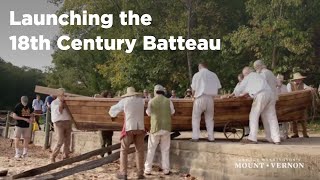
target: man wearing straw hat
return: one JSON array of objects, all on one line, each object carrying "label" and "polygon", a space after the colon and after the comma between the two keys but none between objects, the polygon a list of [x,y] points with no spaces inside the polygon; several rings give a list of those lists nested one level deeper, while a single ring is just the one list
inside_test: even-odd
[{"label": "man wearing straw hat", "polygon": [[66,108],[66,105],[64,100],[65,98],[65,91],[62,87],[58,89],[57,99],[53,100],[51,104],[51,113],[52,121],[54,125],[55,131],[57,134],[57,143],[50,157],[51,163],[54,163],[56,158],[60,151],[60,149],[63,144],[64,149],[63,150],[63,159],[69,158],[70,149],[70,145],[72,128],[71,116]]},{"label": "man wearing straw hat", "polygon": [[[306,77],[301,75],[299,72],[293,74],[293,79],[291,79],[291,82],[287,84],[287,88],[288,92],[297,91],[306,89],[310,89],[312,88],[303,83],[303,79],[307,78]],[[301,123],[303,136],[305,138],[309,138],[308,134],[307,133],[307,112],[305,112],[305,116],[304,116],[303,120],[299,121]],[[297,138],[299,137],[298,132],[298,126],[297,121],[293,121],[292,124],[293,131],[294,135],[290,137],[293,138]]]},{"label": "man wearing straw hat", "polygon": [[164,87],[160,85],[156,85],[154,88],[154,98],[149,101],[147,110],[146,111],[147,115],[151,117],[151,125],[149,138],[148,143],[148,151],[146,160],[145,165],[145,174],[150,176],[152,168],[154,155],[158,144],[160,144],[161,156],[162,161],[161,163],[163,171],[166,176],[170,174],[169,154],[170,146],[171,121],[171,117],[175,112],[175,110],[172,101],[168,98],[164,96],[165,92]]},{"label": "man wearing straw hat", "polygon": [[136,92],[134,87],[128,87],[127,92],[117,104],[112,106],[109,111],[109,115],[114,119],[120,112],[124,112],[125,117],[120,139],[121,143],[120,158],[120,171],[117,175],[117,179],[127,179],[128,151],[131,143],[134,143],[136,151],[136,164],[138,171],[137,175],[139,180],[144,178],[143,173],[144,173],[143,169],[144,157],[144,139],[145,135],[144,118],[144,99],[142,98],[142,94]]},{"label": "man wearing straw hat", "polygon": [[[278,94],[281,94],[288,93],[286,85],[283,84],[284,80],[284,76],[280,74],[278,74],[277,77],[278,82],[277,86]],[[282,122],[284,123],[279,123],[280,133],[280,137],[283,139],[288,139],[289,122]]]}]

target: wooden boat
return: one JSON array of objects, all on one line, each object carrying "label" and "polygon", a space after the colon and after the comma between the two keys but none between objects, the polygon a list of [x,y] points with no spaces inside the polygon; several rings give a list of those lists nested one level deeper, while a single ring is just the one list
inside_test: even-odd
[{"label": "wooden boat", "polygon": [[[66,102],[67,106],[71,114],[76,126],[80,130],[113,130],[117,131],[122,129],[123,119],[123,114],[120,114],[113,122],[108,113],[110,107],[118,102],[121,99],[113,98],[102,98],[80,97],[67,97]],[[252,103],[252,99],[248,98],[236,98],[222,99],[216,98],[214,101],[214,120],[215,128],[220,129],[222,128],[227,138],[227,133],[230,132],[234,133],[240,131],[240,139],[243,137],[244,133],[243,127],[248,125],[249,115]],[[305,112],[311,105],[312,101],[311,90],[304,90],[280,95],[276,105],[277,114],[279,122],[286,122],[303,119]],[[173,102],[176,112],[172,120],[172,127],[173,131],[188,131],[192,130],[192,111],[193,103],[191,99],[174,99]],[[145,123],[147,130],[150,126],[150,119],[145,113]],[[205,129],[204,119],[201,122],[201,128]]]}]

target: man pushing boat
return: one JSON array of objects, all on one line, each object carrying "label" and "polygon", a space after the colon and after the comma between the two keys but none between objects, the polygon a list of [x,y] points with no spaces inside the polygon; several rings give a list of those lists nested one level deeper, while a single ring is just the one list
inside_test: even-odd
[{"label": "man pushing boat", "polygon": [[253,100],[253,101],[249,117],[249,121],[250,133],[247,139],[242,140],[242,143],[249,143],[253,144],[257,143],[257,137],[259,126],[259,118],[261,114],[262,121],[265,129],[266,135],[267,140],[276,144],[280,144],[280,137],[278,121],[276,113],[275,105],[276,103],[276,99],[271,89],[266,80],[262,76],[257,73],[253,72],[253,69],[249,67],[245,67],[242,72],[244,76],[244,78],[237,89],[235,89],[234,95],[239,97],[241,93],[243,97],[244,96],[249,95]]},{"label": "man pushing boat", "polygon": [[203,62],[198,65],[199,72],[194,75],[192,81],[191,88],[192,86],[193,96],[195,99],[193,104],[192,121],[192,137],[191,141],[195,142],[199,140],[201,115],[203,112],[205,116],[205,120],[208,136],[208,141],[213,143],[214,139],[213,131],[214,129],[214,102],[213,97],[217,95],[218,91],[221,87],[220,81],[216,74],[212,72],[207,69],[207,64]]}]

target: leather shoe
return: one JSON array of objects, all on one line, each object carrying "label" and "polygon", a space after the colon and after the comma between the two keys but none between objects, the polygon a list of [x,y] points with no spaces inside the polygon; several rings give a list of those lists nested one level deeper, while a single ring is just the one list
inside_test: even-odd
[{"label": "leather shoe", "polygon": [[119,173],[115,176],[119,179],[127,180],[127,175],[124,175]]}]

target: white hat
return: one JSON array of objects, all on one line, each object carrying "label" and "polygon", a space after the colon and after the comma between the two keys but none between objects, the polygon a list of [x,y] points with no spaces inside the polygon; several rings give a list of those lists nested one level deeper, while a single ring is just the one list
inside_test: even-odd
[{"label": "white hat", "polygon": [[306,77],[301,75],[299,72],[293,74],[293,79],[290,80],[294,80],[305,79]]},{"label": "white hat", "polygon": [[128,87],[127,89],[127,93],[121,96],[122,97],[128,97],[138,95],[142,95],[140,93],[136,92],[134,87]]},{"label": "white hat", "polygon": [[164,93],[165,89],[163,86],[162,86],[158,84],[158,86],[157,84],[154,88],[154,92],[161,91],[163,91]]}]

